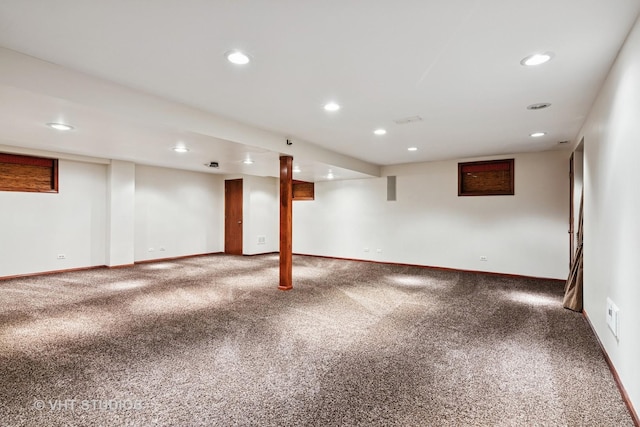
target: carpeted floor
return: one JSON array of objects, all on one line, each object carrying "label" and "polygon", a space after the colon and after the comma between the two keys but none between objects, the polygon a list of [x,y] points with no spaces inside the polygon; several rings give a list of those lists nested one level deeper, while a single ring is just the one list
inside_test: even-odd
[{"label": "carpeted floor", "polygon": [[0,281],[0,426],[213,426],[336,426],[341,425],[406,426],[633,426],[632,422],[593,335],[580,315],[561,308],[562,286],[553,282],[294,256],[294,291],[278,292],[278,255],[247,257],[213,255],[111,270],[103,269]]}]

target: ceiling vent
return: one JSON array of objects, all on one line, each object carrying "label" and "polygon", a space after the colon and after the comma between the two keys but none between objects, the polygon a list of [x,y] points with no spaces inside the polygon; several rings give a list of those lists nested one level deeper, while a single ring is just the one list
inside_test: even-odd
[{"label": "ceiling vent", "polygon": [[400,125],[405,124],[413,123],[415,122],[419,122],[423,120],[423,118],[417,115],[400,119],[394,120],[395,123]]},{"label": "ceiling vent", "polygon": [[538,110],[547,108],[551,106],[551,103],[538,103],[536,104],[532,104],[528,106],[527,107],[528,110]]},{"label": "ceiling vent", "polygon": [[211,168],[219,168],[219,163],[217,162],[213,162],[212,160],[212,162],[205,164],[207,166]]}]

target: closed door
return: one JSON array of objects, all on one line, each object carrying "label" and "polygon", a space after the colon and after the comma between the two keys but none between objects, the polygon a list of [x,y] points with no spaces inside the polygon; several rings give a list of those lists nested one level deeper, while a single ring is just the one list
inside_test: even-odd
[{"label": "closed door", "polygon": [[243,218],[243,184],[242,179],[225,180],[225,253],[239,255],[243,254],[243,236],[242,234],[243,226],[242,222]]}]

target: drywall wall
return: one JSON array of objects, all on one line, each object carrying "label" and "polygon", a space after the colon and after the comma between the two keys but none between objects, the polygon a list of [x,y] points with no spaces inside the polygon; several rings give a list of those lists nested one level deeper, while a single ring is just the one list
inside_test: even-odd
[{"label": "drywall wall", "polygon": [[371,260],[562,279],[567,277],[569,265],[569,238],[567,233],[569,221],[569,198],[568,161],[570,153],[565,151],[505,156],[500,158],[515,157],[515,196],[457,197],[457,161],[438,162],[387,167],[382,171],[386,175],[397,176],[397,201],[386,201],[386,178],[315,183],[315,201],[294,204],[293,251],[297,253]]},{"label": "drywall wall", "polygon": [[135,167],[135,261],[139,261],[216,252],[223,251],[224,192],[223,179],[217,175],[138,165]]},{"label": "drywall wall", "polygon": [[[577,140],[584,138],[584,187],[585,191],[584,236],[584,307],[619,376],[637,412],[640,407],[640,371],[637,366],[640,359],[640,309],[640,265],[638,258],[640,251],[640,198],[637,186],[637,162],[640,156],[640,24],[638,21],[621,50]],[[615,337],[606,325],[606,301],[608,297],[619,307],[619,339]]]},{"label": "drywall wall", "polygon": [[[105,264],[106,208],[107,170],[106,165],[63,160],[59,160],[59,193],[53,194],[10,192],[0,192],[0,261],[0,277],[93,266]],[[64,255],[65,259],[58,259],[58,255]]]},{"label": "drywall wall", "polygon": [[252,255],[275,252],[279,252],[279,180],[271,177],[265,177],[243,176],[243,254]]}]

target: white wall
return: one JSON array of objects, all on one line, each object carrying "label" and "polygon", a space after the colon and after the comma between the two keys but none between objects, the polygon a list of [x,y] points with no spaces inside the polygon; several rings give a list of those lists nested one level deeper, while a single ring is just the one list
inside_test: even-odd
[{"label": "white wall", "polygon": [[[640,371],[638,367],[640,356],[640,265],[640,193],[638,189],[638,161],[640,153],[640,24],[636,22],[607,79],[578,138],[585,138],[585,156],[584,185],[585,189],[584,240],[584,307],[620,378],[637,412],[640,407]],[[605,317],[607,296],[620,308],[620,333],[618,341],[607,327]]]},{"label": "white wall", "polygon": [[217,252],[223,251],[224,189],[222,176],[217,175],[146,166],[136,165],[135,174],[135,260],[138,261]]},{"label": "white wall", "polygon": [[[104,265],[106,261],[105,239],[106,233],[106,166],[101,164],[84,163],[64,160],[59,160],[59,194],[49,194],[13,192],[0,192],[0,277],[100,265]],[[67,259],[57,260],[58,254],[64,254]]]},{"label": "white wall", "polygon": [[[569,152],[548,152],[501,157],[515,157],[515,196],[457,197],[457,161],[451,161],[397,166],[384,168],[385,175],[397,175],[397,201],[386,202],[386,178],[315,183],[315,202],[294,203],[293,251],[297,253],[371,260],[562,279],[566,279],[569,266],[569,238],[567,233],[569,221]],[[480,261],[480,256],[486,256],[489,261]]]},{"label": "white wall", "polygon": [[[279,180],[271,177],[265,177],[243,176],[243,254],[250,255],[275,252],[279,252]],[[257,240],[260,236],[264,237],[264,244],[259,244]]]}]

